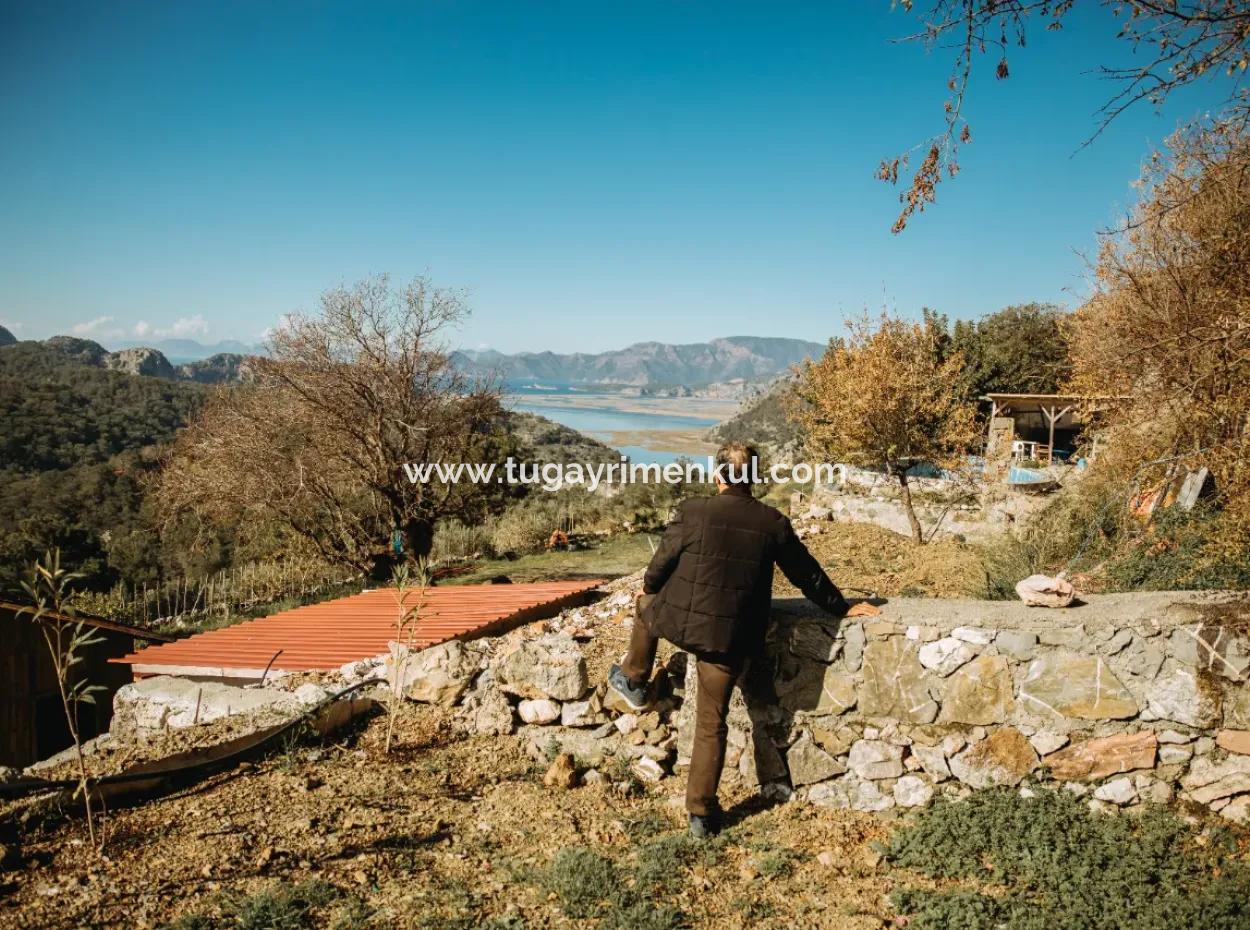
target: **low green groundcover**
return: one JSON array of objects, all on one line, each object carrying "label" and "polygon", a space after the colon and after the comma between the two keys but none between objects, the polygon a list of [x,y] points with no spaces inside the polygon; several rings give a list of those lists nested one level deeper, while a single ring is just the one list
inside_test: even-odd
[{"label": "low green groundcover", "polygon": [[1022,797],[1014,790],[981,791],[963,800],[941,800],[893,836],[887,855],[893,865],[938,880],[939,888],[906,887],[891,898],[895,909],[909,917],[908,930],[1188,930],[1248,930],[1250,924],[1250,833],[1232,826],[1195,827],[1159,806],[1117,816],[1092,812],[1083,801],[1067,791],[1037,789],[1033,797]]}]

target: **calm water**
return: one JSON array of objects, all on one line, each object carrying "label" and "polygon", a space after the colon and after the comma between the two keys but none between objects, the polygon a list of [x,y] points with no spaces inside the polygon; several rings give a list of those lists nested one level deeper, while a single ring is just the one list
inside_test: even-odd
[{"label": "calm water", "polygon": [[[539,389],[509,386],[510,405],[515,409],[540,415],[609,444],[613,443],[612,431],[626,431],[704,428],[717,424],[717,418],[665,413],[653,413],[619,409],[618,405],[629,406],[639,400],[605,392],[575,391],[563,386]],[[677,460],[680,453],[651,450],[638,446],[613,446],[634,461],[666,464]],[[593,409],[575,405],[578,398],[606,399],[613,406]],[[692,449],[687,455],[697,458],[704,454]],[[671,402],[674,407],[680,406],[681,399],[675,399]],[[567,405],[560,401],[564,396],[569,398]]]}]

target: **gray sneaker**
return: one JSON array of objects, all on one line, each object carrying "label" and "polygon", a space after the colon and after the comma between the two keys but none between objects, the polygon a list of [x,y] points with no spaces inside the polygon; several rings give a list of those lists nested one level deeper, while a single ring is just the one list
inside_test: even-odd
[{"label": "gray sneaker", "polygon": [[704,816],[692,814],[688,814],[689,833],[696,840],[707,839],[719,832],[720,824],[720,818],[716,815],[708,815]]},{"label": "gray sneaker", "polygon": [[636,710],[644,710],[647,705],[646,685],[634,684],[625,674],[619,665],[613,664],[610,669],[608,677],[608,685],[614,691],[632,708]]}]

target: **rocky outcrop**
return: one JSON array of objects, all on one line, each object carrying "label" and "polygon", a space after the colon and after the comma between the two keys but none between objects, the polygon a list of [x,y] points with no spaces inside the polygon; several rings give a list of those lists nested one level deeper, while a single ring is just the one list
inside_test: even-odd
[{"label": "rocky outcrop", "polygon": [[250,368],[247,356],[235,353],[219,353],[208,358],[178,365],[176,369],[176,376],[181,380],[186,380],[204,384],[214,384],[233,383],[246,380],[250,374]]},{"label": "rocky outcrop", "polygon": [[109,353],[103,346],[91,340],[70,336],[59,335],[44,340],[42,344],[47,348],[53,350],[75,362],[95,367],[102,367]]},{"label": "rocky outcrop", "polygon": [[107,355],[103,360],[104,367],[109,370],[114,370],[129,374],[172,380],[176,378],[175,370],[163,354],[153,348],[127,348]]}]

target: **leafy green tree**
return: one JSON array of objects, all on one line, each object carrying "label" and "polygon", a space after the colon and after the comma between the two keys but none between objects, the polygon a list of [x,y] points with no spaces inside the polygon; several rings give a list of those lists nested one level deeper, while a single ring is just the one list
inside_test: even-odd
[{"label": "leafy green tree", "polygon": [[1070,378],[1071,370],[1068,347],[1062,327],[1068,315],[1064,309],[1053,304],[1028,303],[1009,306],[978,321],[957,321],[954,326],[949,348],[964,356],[967,389],[977,397],[987,393],[1058,393]]}]

